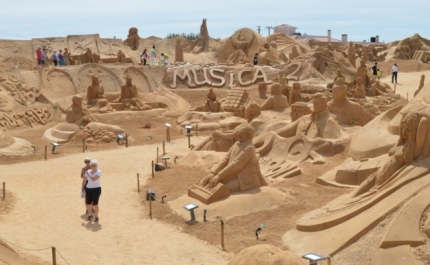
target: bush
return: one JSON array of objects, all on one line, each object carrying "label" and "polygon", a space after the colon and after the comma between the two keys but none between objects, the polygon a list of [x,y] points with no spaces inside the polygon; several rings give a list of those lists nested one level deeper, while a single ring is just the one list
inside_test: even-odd
[{"label": "bush", "polygon": [[195,40],[199,38],[199,34],[192,33],[186,34],[185,33],[179,34],[175,33],[171,33],[166,36],[166,39],[170,39],[176,37],[182,37],[188,40]]}]

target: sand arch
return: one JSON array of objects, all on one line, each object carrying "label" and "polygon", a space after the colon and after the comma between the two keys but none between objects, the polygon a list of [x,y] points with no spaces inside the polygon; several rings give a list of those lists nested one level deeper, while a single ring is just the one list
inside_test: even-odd
[{"label": "sand arch", "polygon": [[86,88],[92,83],[91,78],[94,75],[99,75],[100,83],[103,85],[105,92],[120,92],[123,82],[112,70],[108,68],[95,63],[90,63],[92,64],[87,64],[80,68],[78,71],[79,88],[79,93],[83,93]]},{"label": "sand arch", "polygon": [[124,71],[124,76],[130,75],[133,79],[133,83],[137,86],[139,92],[147,93],[154,92],[154,91],[147,75],[137,67],[132,66],[127,68]]},{"label": "sand arch", "polygon": [[78,94],[77,86],[72,76],[66,71],[60,69],[54,68],[47,73],[45,78],[46,82],[44,82],[45,88],[50,90],[56,97],[60,98],[76,94]]}]

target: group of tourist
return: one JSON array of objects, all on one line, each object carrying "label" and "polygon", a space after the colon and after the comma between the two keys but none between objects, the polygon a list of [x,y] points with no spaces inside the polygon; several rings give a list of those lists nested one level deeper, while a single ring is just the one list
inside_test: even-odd
[{"label": "group of tourist", "polygon": [[93,220],[95,222],[99,222],[99,208],[98,204],[101,193],[101,185],[100,180],[101,176],[101,172],[98,168],[98,161],[94,159],[91,160],[88,156],[84,160],[85,165],[82,169],[80,175],[82,179],[81,192],[81,197],[85,197],[85,204],[86,208],[87,220],[89,221]]},{"label": "group of tourist", "polygon": [[[153,46],[150,52],[150,58],[147,53],[147,51],[146,47],[140,55],[141,59],[141,65],[147,65],[147,60],[150,59],[150,62],[151,66],[155,66],[156,56],[157,55],[156,53],[155,46]],[[170,57],[165,53],[161,53],[161,57],[158,64],[161,66],[170,66]]]},{"label": "group of tourist", "polygon": [[[373,76],[377,78],[378,82],[379,81],[382,75],[382,71],[378,68],[376,61],[373,67],[372,65],[372,72]],[[391,69],[392,77],[392,82],[390,83],[394,83],[394,81],[397,85],[397,81],[398,67],[396,63],[395,62]]]},{"label": "group of tourist", "polygon": [[[44,67],[47,62],[46,48],[45,47],[41,48],[39,45],[36,50],[36,57],[38,64],[38,66],[39,68]],[[58,55],[56,50],[54,50],[52,55],[51,58],[54,64],[54,66],[58,66],[58,65],[62,66],[66,65],[64,56],[62,50],[59,50],[59,51]]]}]

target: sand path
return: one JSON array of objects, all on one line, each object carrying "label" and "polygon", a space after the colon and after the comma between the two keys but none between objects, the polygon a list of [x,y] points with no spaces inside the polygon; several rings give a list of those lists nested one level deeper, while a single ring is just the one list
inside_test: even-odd
[{"label": "sand path", "polygon": [[[430,86],[430,70],[425,71],[404,73],[400,72],[398,74],[398,83],[396,87],[396,94],[399,94],[404,97],[409,99],[413,98],[414,93],[418,88],[420,82],[421,74],[426,76],[425,82],[425,86]],[[395,87],[391,82],[391,73],[384,76],[386,77],[381,78],[381,82],[389,84],[393,88]]]},{"label": "sand path", "polygon": [[[36,162],[31,162],[4,166],[0,166],[1,180],[7,182],[7,190],[13,193],[17,200],[13,210],[0,218],[0,235],[17,245],[29,248],[40,248],[55,246],[70,264],[198,264],[227,264],[229,255],[199,239],[180,232],[177,228],[147,218],[147,207],[142,205],[136,187],[136,172],[145,175],[150,167],[150,162],[155,156],[156,145],[148,145],[135,147],[73,155]],[[102,194],[100,200],[100,223],[93,223],[85,220],[83,199],[79,196],[80,184],[79,172],[85,156],[98,159],[102,173]],[[50,264],[51,254],[50,249],[39,252],[30,252]],[[57,256],[58,264],[66,264]]]}]

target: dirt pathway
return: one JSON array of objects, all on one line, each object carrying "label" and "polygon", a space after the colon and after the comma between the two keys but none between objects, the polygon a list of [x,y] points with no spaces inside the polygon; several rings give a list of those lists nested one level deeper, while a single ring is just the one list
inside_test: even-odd
[{"label": "dirt pathway", "polygon": [[[78,264],[186,264],[227,264],[230,256],[216,247],[181,232],[176,228],[147,218],[147,208],[141,204],[136,185],[136,172],[144,176],[150,168],[150,161],[155,158],[156,145],[150,145],[74,155],[42,161],[38,161],[4,166],[0,166],[0,181],[6,181],[8,190],[17,198],[13,210],[6,215],[0,215],[0,235],[18,245],[28,248],[40,248],[55,246],[71,265]],[[80,184],[79,172],[85,156],[98,159],[99,167],[102,172],[102,194],[100,200],[100,223],[93,223],[85,220],[83,199],[79,196]],[[51,254],[50,250],[31,253],[50,264]],[[57,256],[58,264],[66,264]]]},{"label": "dirt pathway", "polygon": [[[418,89],[420,81],[421,75],[425,75],[426,77],[425,82],[425,86],[430,86],[430,69],[425,71],[404,73],[400,72],[398,74],[398,83],[396,86],[396,94],[399,94],[404,97],[409,99],[413,98],[414,92]],[[387,83],[393,88],[395,87],[391,82],[391,74],[387,73],[385,77],[381,78],[381,82]]]}]

